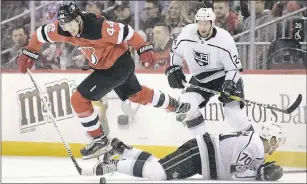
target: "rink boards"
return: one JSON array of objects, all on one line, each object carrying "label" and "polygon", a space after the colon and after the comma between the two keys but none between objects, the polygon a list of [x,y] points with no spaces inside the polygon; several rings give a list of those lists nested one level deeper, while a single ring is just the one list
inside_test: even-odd
[{"label": "rink boards", "polygon": [[[3,83],[1,92],[2,104],[2,155],[44,156],[68,156],[52,122],[47,119],[41,111],[41,104],[30,80],[27,75],[12,73],[3,73],[2,78]],[[280,165],[298,167],[306,167],[306,125],[307,119],[306,96],[306,74],[243,74],[246,98],[252,100],[275,105],[280,108],[285,108],[294,101],[299,93],[303,95],[301,106],[290,115],[280,113],[249,104],[243,110],[257,129],[260,123],[268,121],[278,121],[283,127],[288,140],[275,155],[268,157],[268,160],[276,160]],[[189,130],[183,125],[175,120],[175,114],[166,113],[162,110],[146,106],[142,106],[139,110],[135,120],[124,126],[117,124],[117,117],[123,113],[120,107],[121,102],[112,91],[108,96],[109,107],[107,113],[111,135],[119,138],[127,143],[148,151],[159,157],[163,156],[173,151],[191,137]],[[86,77],[89,73],[41,73],[34,73],[35,79],[47,98],[48,97],[59,128],[66,141],[70,144],[73,154],[80,158],[79,151],[83,145],[89,142],[84,130],[70,105],[70,96],[80,82]],[[207,123],[205,131],[215,133],[233,131],[224,120],[222,104],[215,97],[210,100],[207,106],[202,112]],[[161,90],[175,97],[180,95],[181,90],[174,90],[169,87],[166,77],[162,74],[137,74],[140,83],[152,88]],[[133,109],[136,104],[132,104]]]}]

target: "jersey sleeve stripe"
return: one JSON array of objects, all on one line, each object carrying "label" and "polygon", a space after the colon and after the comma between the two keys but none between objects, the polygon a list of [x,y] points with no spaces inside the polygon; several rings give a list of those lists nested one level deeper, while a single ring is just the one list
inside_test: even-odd
[{"label": "jersey sleeve stripe", "polygon": [[210,46],[218,48],[227,52],[228,53],[231,60],[235,67],[237,68],[237,66],[233,60],[233,59],[230,52],[228,50],[218,46],[210,44],[207,45]]},{"label": "jersey sleeve stripe", "polygon": [[53,42],[51,38],[50,40],[50,37],[48,35],[47,26],[45,25],[43,25],[41,29],[41,35],[44,41],[47,42],[52,42],[50,43],[54,42],[54,40]]},{"label": "jersey sleeve stripe", "polygon": [[124,33],[124,25],[120,23],[119,26],[119,30],[117,44],[119,44],[123,42],[124,38],[123,39]]},{"label": "jersey sleeve stripe", "polygon": [[[134,34],[134,30],[130,25],[126,25],[125,28],[124,33],[124,37],[125,35],[127,36],[123,38],[123,42],[124,41],[130,40],[133,36]],[[128,32],[125,32],[126,31]]]},{"label": "jersey sleeve stripe", "polygon": [[134,31],[131,26],[127,25],[126,25],[119,23],[120,31],[119,29],[118,38],[117,44],[119,44],[123,42],[131,39],[133,35]]},{"label": "jersey sleeve stripe", "polygon": [[42,34],[43,39],[47,42],[49,42],[48,37],[47,39],[47,35],[45,31],[46,27],[46,25],[43,25],[42,28],[41,32]]},{"label": "jersey sleeve stripe", "polygon": [[127,40],[126,39],[129,33],[129,29],[128,25],[125,25],[124,28],[123,36],[123,40]]},{"label": "jersey sleeve stripe", "polygon": [[37,29],[36,33],[37,31],[37,37],[39,42],[44,43],[48,42],[43,38],[42,30],[42,26],[41,26]]}]

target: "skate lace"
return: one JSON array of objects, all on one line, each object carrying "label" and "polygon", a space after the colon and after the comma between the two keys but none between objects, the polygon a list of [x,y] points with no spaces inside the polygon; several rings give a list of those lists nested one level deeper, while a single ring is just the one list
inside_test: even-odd
[{"label": "skate lace", "polygon": [[178,113],[185,113],[189,110],[190,106],[190,104],[186,103],[182,103],[176,108],[175,112]]},{"label": "skate lace", "polygon": [[104,137],[105,139],[106,135],[101,136],[103,137],[93,139],[90,143],[85,146],[85,149],[88,150],[94,146],[94,144],[100,141],[104,142]]},{"label": "skate lace", "polygon": [[100,139],[101,141],[103,137],[101,138],[93,139],[89,144],[84,147],[88,150],[92,148],[96,142],[100,141]]},{"label": "skate lace", "polygon": [[93,146],[95,142],[93,141],[92,141],[84,147],[86,148],[84,149],[88,150],[93,147]]}]

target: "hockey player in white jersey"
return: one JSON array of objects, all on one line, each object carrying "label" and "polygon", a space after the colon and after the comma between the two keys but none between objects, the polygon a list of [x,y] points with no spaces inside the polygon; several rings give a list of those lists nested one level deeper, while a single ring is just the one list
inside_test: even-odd
[{"label": "hockey player in white jersey", "polygon": [[[225,119],[235,131],[240,131],[252,129],[245,112],[241,109],[245,106],[243,103],[228,98],[229,95],[235,95],[244,98],[243,83],[241,76],[242,66],[235,43],[231,35],[225,30],[214,26],[215,18],[215,14],[211,8],[200,8],[195,16],[195,23],[185,26],[182,31],[174,41],[171,52],[171,56],[170,67],[166,70],[166,74],[170,87],[175,88],[184,88],[183,81],[186,82],[186,78],[182,71],[183,60],[185,59],[192,77],[189,83],[210,89],[223,92],[218,99],[223,103]],[[177,119],[185,122],[188,128],[196,134],[203,132],[204,119],[200,111],[207,103],[213,95],[213,94],[192,88],[186,88],[185,93],[180,96],[180,101],[190,103],[191,107],[189,113],[177,115]]]},{"label": "hockey player in white jersey", "polygon": [[214,135],[206,133],[198,136],[186,142],[175,151],[160,160],[149,153],[127,146],[119,140],[115,141],[118,143],[116,147],[117,152],[122,154],[121,160],[111,160],[107,162],[100,162],[94,168],[96,175],[102,175],[116,171],[120,173],[137,177],[141,177],[153,180],[161,180],[184,179],[198,174],[202,175],[204,180],[244,180],[277,181],[283,176],[283,169],[274,162],[268,162],[264,163],[264,155],[266,153],[271,155],[279,146],[285,142],[285,138],[282,130],[280,126],[274,122],[264,122],[258,133],[253,131],[237,132],[226,134],[220,134]]}]

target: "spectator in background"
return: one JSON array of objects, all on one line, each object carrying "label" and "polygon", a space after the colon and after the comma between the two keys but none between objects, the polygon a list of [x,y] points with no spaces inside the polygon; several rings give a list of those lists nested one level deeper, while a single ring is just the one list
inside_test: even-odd
[{"label": "spectator in background", "polygon": [[272,13],[274,17],[279,17],[288,13],[293,12],[301,8],[301,5],[296,1],[280,1],[282,2],[278,2],[274,4],[272,9]]},{"label": "spectator in background", "polygon": [[[51,23],[56,20],[57,20],[57,13],[59,6],[58,4],[53,3],[51,4],[50,4],[45,7],[44,7],[43,11],[42,22],[41,24],[46,24]],[[42,26],[40,25],[36,25],[36,27]]]},{"label": "spectator in background", "polygon": [[193,1],[192,3],[191,1],[188,11],[188,15],[190,18],[190,20],[194,20],[195,19],[195,15],[197,11],[201,8],[207,8],[207,7],[204,3],[198,2]]},{"label": "spectator in background", "polygon": [[96,1],[86,1],[86,5],[85,8],[87,12],[90,12],[95,14],[100,15],[102,14],[103,4],[100,3],[102,2]]},{"label": "spectator in background", "polygon": [[237,15],[234,13],[230,11],[229,2],[230,1],[224,0],[215,0],[213,5],[214,7],[214,11],[216,15],[216,20],[215,22],[216,26],[217,26],[226,30],[232,35],[234,35],[238,33],[238,32],[236,29],[236,23],[238,19]]},{"label": "spectator in background", "polygon": [[[298,24],[304,24],[305,21],[302,18],[302,14],[297,14],[296,16],[292,16],[289,18],[287,18],[287,20],[284,25],[282,24],[284,23],[280,22],[276,25],[278,26],[277,38],[284,38],[282,37],[291,38],[295,38],[293,34],[295,34],[295,22],[299,21],[300,23]],[[288,1],[286,2],[279,2],[275,4],[274,5],[272,9],[272,13],[274,17],[278,17],[286,15],[288,13],[296,11],[300,9],[302,7],[301,6],[298,1]],[[282,35],[283,33],[284,30],[285,35]],[[302,41],[304,40],[300,40],[298,41]]]},{"label": "spectator in background", "polygon": [[75,69],[88,68],[88,61],[85,56],[86,55],[83,55],[80,49],[77,48],[79,47],[74,47],[73,45],[66,43],[62,43],[60,47],[61,47],[61,52],[59,56],[59,62],[60,68],[61,70],[70,69]]},{"label": "spectator in background", "polygon": [[174,39],[176,38],[181,31],[184,26],[193,22],[189,17],[185,8],[181,2],[179,1],[171,1],[169,8],[166,14],[165,21],[165,22],[171,29],[171,38]]},{"label": "spectator in background", "polygon": [[108,7],[109,8],[105,8],[103,2],[99,1],[92,1],[90,0],[85,2],[85,11],[93,13],[99,15],[104,16],[107,20],[114,21],[116,20],[116,17],[114,11],[114,1],[108,1],[107,5]]},{"label": "spectator in background", "polygon": [[107,7],[104,7],[103,11],[102,9],[102,15],[107,19],[111,21],[116,21],[117,18],[115,14],[114,9],[115,8],[117,4],[115,2],[117,1],[113,0],[108,0],[107,5]]},{"label": "spectator in background", "polygon": [[[264,4],[265,4],[264,0],[259,0],[261,1],[256,1],[256,5],[255,14],[256,12],[255,26],[258,26],[268,22],[274,19],[274,18],[271,11],[272,10],[264,9]],[[256,41],[266,42],[264,41],[271,41],[274,39],[274,35],[276,32],[276,26],[272,25],[271,26],[261,29],[259,35],[259,31],[255,31]],[[247,18],[242,22],[238,23],[237,27],[240,31],[245,31],[250,29],[251,18],[250,16]],[[248,41],[249,39],[249,35],[245,36],[240,37],[240,41],[245,40],[243,41]]]},{"label": "spectator in background", "polygon": [[14,43],[14,44],[8,51],[5,58],[5,55],[4,57],[7,62],[3,64],[5,64],[5,68],[17,68],[18,66],[17,62],[16,64],[16,59],[21,49],[28,44],[29,40],[29,36],[28,31],[24,26],[15,26],[11,31],[11,37]]},{"label": "spectator in background", "polygon": [[[256,15],[255,24],[256,27],[263,24],[268,22],[274,19],[273,14],[272,16],[271,10],[265,9],[264,8],[265,4],[264,0],[259,0],[261,1],[256,1],[256,7],[255,11]],[[255,31],[255,41],[258,42],[271,42],[274,38],[274,34],[276,34],[276,26],[277,25],[273,24],[271,25],[263,28],[257,31]],[[258,63],[264,59],[262,54],[267,53],[268,46],[258,45],[256,48],[256,63]],[[251,17],[246,18],[243,22],[238,23],[238,29],[242,31],[250,30]],[[249,34],[245,34],[247,35],[244,35],[239,38],[239,42],[248,42],[249,40]]]},{"label": "spectator in background", "polygon": [[35,67],[35,69],[59,69],[59,56],[61,52],[60,43],[45,43],[42,48],[40,53],[39,60],[37,60]]},{"label": "spectator in background", "polygon": [[243,21],[250,16],[249,8],[248,5],[248,1],[246,0],[240,0],[240,8],[241,14],[243,17],[242,21]]},{"label": "spectator in background", "polygon": [[[131,11],[129,1],[119,1],[118,3],[117,1],[114,7],[114,12],[116,16],[117,17],[116,22],[118,22],[129,25],[133,28],[135,29],[135,20],[133,12]],[[144,30],[144,24],[142,20],[140,20],[139,23],[139,28],[140,30]]]},{"label": "spectator in background", "polygon": [[154,26],[153,33],[154,40],[152,44],[154,45],[154,53],[156,60],[155,64],[153,65],[153,69],[163,68],[164,70],[169,66],[170,62],[170,51],[173,41],[174,40],[170,38],[171,29],[169,26],[162,22],[161,22],[159,23],[158,23]]},{"label": "spectator in background", "polygon": [[145,17],[144,20],[144,30],[148,37],[148,40],[146,41],[153,41],[152,31],[156,23],[165,21],[165,17],[160,14],[160,9],[159,5],[160,5],[158,1],[152,0],[146,0],[143,9]]}]

